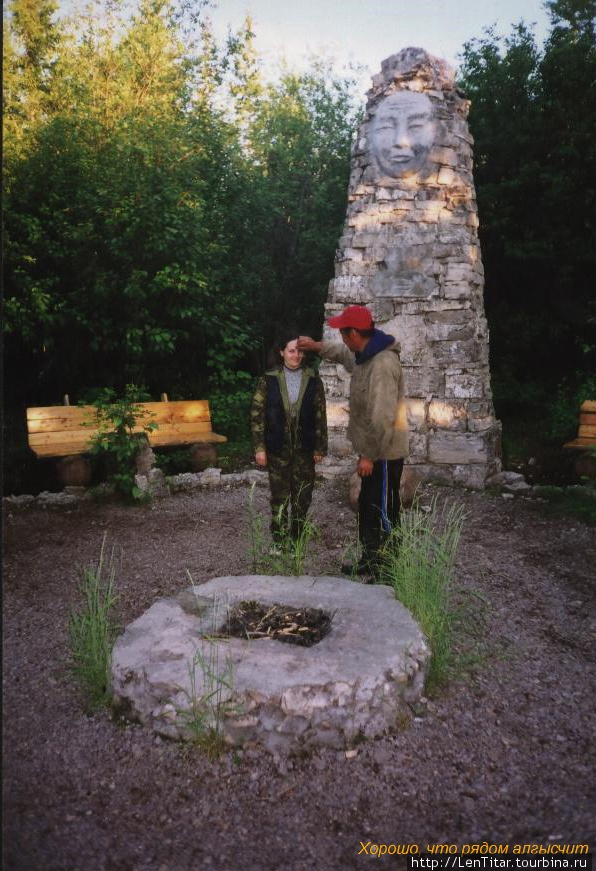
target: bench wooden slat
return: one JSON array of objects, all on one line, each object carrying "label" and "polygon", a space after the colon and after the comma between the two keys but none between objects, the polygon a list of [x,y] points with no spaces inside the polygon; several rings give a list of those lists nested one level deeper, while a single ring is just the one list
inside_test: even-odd
[{"label": "bench wooden slat", "polygon": [[[211,433],[211,425],[209,421],[199,421],[197,422],[162,422],[158,424],[159,428],[148,433],[149,439],[160,434],[178,434],[182,436],[189,434],[196,433],[207,434]],[[133,430],[136,431],[142,431],[142,426]]]},{"label": "bench wooden slat", "polygon": [[71,442],[65,442],[60,444],[30,445],[31,450],[35,453],[38,458],[73,456],[91,452],[89,442],[73,441]]},{"label": "bench wooden slat", "polygon": [[27,408],[27,427],[29,432],[60,431],[71,430],[78,431],[84,423],[93,421],[95,409],[88,407],[49,407],[44,415],[45,408]]},{"label": "bench wooden slat", "polygon": [[191,422],[204,420],[210,422],[211,418],[208,400],[190,400],[188,401],[150,402],[141,404],[144,409],[154,416],[150,418],[156,422],[181,421]]},{"label": "bench wooden slat", "polygon": [[33,421],[57,418],[67,421],[73,418],[77,420],[90,411],[93,413],[95,410],[93,406],[51,406],[47,407],[31,407],[27,408],[27,419],[28,423]]},{"label": "bench wooden slat", "polygon": [[[78,420],[73,417],[61,424],[59,418],[55,417],[50,420],[34,420],[26,425],[30,435],[61,433],[69,433],[73,435],[84,435],[86,431],[92,434],[97,431],[97,423],[93,417],[84,415]],[[153,417],[146,418],[134,428],[134,432],[142,432],[144,424],[157,423],[161,431],[180,427],[182,432],[186,428],[193,428],[200,432],[209,432],[211,428],[211,421],[205,418],[194,420],[162,420],[158,421]]]},{"label": "bench wooden slat", "polygon": [[90,433],[96,430],[96,424],[92,416],[86,415],[82,415],[79,417],[72,416],[68,418],[64,418],[52,417],[44,420],[40,418],[31,420],[28,420],[27,426],[30,434],[61,432],[80,433],[87,429]]},{"label": "bench wooden slat", "polygon": [[591,438],[596,438],[596,424],[592,425],[585,424],[581,424],[578,429],[578,437]]},{"label": "bench wooden slat", "polygon": [[89,446],[94,434],[94,429],[81,428],[80,432],[74,431],[62,431],[39,433],[33,433],[29,435],[29,445],[33,448],[44,445],[60,445],[66,443],[74,443],[83,445],[87,445],[86,450],[90,450]]},{"label": "bench wooden slat", "polygon": [[184,434],[174,432],[167,434],[160,430],[152,432],[149,436],[149,441],[152,446],[183,445],[190,445],[196,443],[210,443],[208,444],[225,443],[228,438],[210,431],[201,433],[195,431]]},{"label": "bench wooden slat", "polygon": [[563,446],[566,449],[579,449],[584,450],[592,448],[596,450],[596,438],[580,438],[578,437],[572,441],[567,443]]},{"label": "bench wooden slat", "polygon": [[585,400],[580,407],[580,412],[592,413],[596,413],[596,400]]}]

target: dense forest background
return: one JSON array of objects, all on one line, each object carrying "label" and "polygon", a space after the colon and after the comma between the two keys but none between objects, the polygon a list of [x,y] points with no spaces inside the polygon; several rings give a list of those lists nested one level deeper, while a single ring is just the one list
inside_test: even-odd
[{"label": "dense forest background", "polygon": [[[26,445],[25,407],[94,399],[105,386],[120,392],[132,382],[154,398],[209,398],[216,429],[240,442],[245,438],[254,379],[265,366],[268,347],[280,327],[291,322],[304,331],[320,334],[327,291],[345,212],[351,146],[363,100],[350,73],[338,72],[331,61],[313,58],[306,73],[281,68],[274,81],[264,80],[250,23],[218,44],[201,0],[98,0],[70,20],[58,16],[57,0],[13,0],[6,5],[4,36],[4,314],[5,492],[31,491],[35,464]],[[596,0],[547,0],[552,25],[544,46],[538,46],[531,28],[513,24],[509,37],[499,38],[491,29],[462,46],[459,84],[472,101],[470,124],[475,141],[475,166],[495,402],[511,452],[520,433],[557,445],[574,432],[580,399],[596,396],[596,249],[594,232],[596,173]]]}]

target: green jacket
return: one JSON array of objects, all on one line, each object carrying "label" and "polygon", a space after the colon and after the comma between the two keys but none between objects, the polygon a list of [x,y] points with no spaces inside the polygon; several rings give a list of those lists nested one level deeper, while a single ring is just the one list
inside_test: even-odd
[{"label": "green jacket", "polygon": [[399,346],[395,343],[358,366],[355,361],[355,355],[342,343],[323,341],[321,353],[325,359],[342,364],[352,375],[350,385],[348,436],[356,453],[371,460],[405,458],[408,450],[407,420],[403,373],[399,357]]},{"label": "green jacket", "polygon": [[[278,452],[290,450],[304,450],[322,454],[327,453],[327,429],[325,393],[322,381],[311,369],[303,369],[299,393],[296,403],[291,409],[289,400],[283,367],[277,367],[266,372],[258,382],[251,409],[251,428],[255,452],[263,451]],[[276,445],[272,448],[274,440]]]}]

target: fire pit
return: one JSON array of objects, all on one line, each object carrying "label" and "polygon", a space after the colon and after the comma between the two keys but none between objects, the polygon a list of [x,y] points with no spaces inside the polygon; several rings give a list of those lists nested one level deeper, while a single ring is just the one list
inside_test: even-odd
[{"label": "fire pit", "polygon": [[422,694],[430,653],[422,632],[388,587],[363,585],[341,578],[246,576],[217,578],[182,592],[174,599],[162,599],[131,624],[115,644],[112,663],[113,704],[163,735],[180,739],[188,736],[188,711],[198,701],[220,705],[217,719],[225,740],[230,745],[260,744],[275,753],[319,746],[348,747],[360,739],[378,736],[396,728],[401,713]]},{"label": "fire pit", "polygon": [[295,608],[279,604],[266,605],[253,601],[241,601],[232,607],[222,628],[220,637],[234,637],[250,640],[257,640],[267,638],[307,647],[317,643],[330,631],[332,617],[323,610],[316,608]]}]

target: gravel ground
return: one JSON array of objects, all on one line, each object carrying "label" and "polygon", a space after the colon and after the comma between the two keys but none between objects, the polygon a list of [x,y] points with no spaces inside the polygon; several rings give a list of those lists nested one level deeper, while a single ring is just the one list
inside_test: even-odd
[{"label": "gravel ground", "polygon": [[[394,734],[359,746],[355,757],[329,750],[299,758],[275,759],[260,751],[229,752],[213,763],[195,748],[161,740],[137,724],[114,722],[106,711],[87,716],[66,667],[68,613],[77,600],[77,567],[96,561],[104,532],[121,556],[118,578],[121,622],[128,623],[159,598],[188,586],[188,571],[197,584],[218,575],[251,573],[246,536],[248,493],[247,488],[180,494],[148,507],[85,503],[76,509],[25,509],[4,514],[5,559],[3,613],[4,669],[4,868],[9,871],[341,871],[369,868],[406,868],[405,858],[360,856],[361,842],[426,845],[436,843],[594,843],[596,832],[594,759],[595,587],[596,546],[594,530],[574,520],[546,517],[535,500],[439,489],[437,496],[462,502],[467,515],[454,581],[464,620],[458,634],[459,666],[451,681]],[[344,485],[324,483],[316,489],[312,515],[322,534],[310,558],[310,573],[337,574],[346,544],[355,538],[355,520],[348,507]],[[256,491],[256,508],[268,514],[267,491]]]}]

